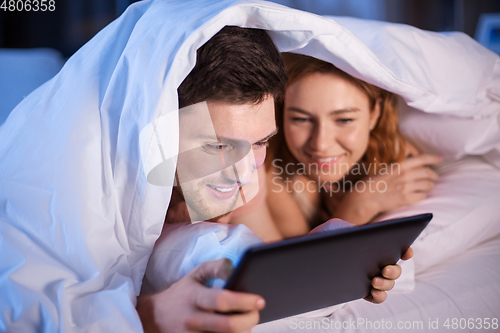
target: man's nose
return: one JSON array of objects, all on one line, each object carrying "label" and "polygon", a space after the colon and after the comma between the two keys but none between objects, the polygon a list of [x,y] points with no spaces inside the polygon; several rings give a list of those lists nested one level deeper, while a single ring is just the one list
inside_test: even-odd
[{"label": "man's nose", "polygon": [[223,176],[232,181],[240,183],[242,185],[249,183],[254,175],[254,171],[256,170],[256,162],[252,150],[240,160],[236,162],[231,166],[226,167],[222,172]]},{"label": "man's nose", "polygon": [[322,121],[314,126],[309,139],[309,145],[312,150],[318,152],[323,152],[327,151],[330,146],[334,143],[335,139],[335,134],[332,128]]}]

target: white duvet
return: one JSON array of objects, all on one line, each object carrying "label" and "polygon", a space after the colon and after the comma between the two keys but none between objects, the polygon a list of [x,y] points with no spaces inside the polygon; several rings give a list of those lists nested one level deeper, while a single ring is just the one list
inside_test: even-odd
[{"label": "white duvet", "polygon": [[[103,30],[67,61],[61,72],[22,101],[0,128],[0,331],[137,332],[143,330],[134,306],[150,253],[159,235],[172,188],[149,185],[146,180],[146,172],[159,161],[158,142],[175,153],[178,141],[177,106],[176,88],[194,65],[196,49],[226,24],[267,29],[281,51],[297,51],[329,61],[351,74],[400,94],[409,105],[425,112],[458,117],[470,124],[477,119],[488,119],[480,137],[474,137],[465,153],[484,155],[499,166],[499,93],[500,58],[462,34],[443,35],[427,33],[402,26],[365,22],[369,29],[356,29],[359,21],[343,21],[345,27],[329,19],[260,1],[177,1],[157,0],[136,2],[118,19]],[[165,128],[159,128],[157,137],[150,133],[140,139],[139,134],[150,124],[167,115],[170,120]],[[431,57],[414,57],[430,50]],[[429,58],[435,62],[434,66],[425,65]],[[453,157],[464,156],[460,150]]]}]

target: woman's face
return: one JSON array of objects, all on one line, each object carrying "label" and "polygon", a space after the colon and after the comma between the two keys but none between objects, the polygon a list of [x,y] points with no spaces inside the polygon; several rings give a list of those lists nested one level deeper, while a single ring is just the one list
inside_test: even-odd
[{"label": "woman's face", "polygon": [[378,103],[372,112],[370,108],[368,96],[361,90],[345,79],[335,74],[313,73],[300,79],[288,87],[285,98],[284,113],[284,133],[287,145],[293,156],[301,163],[296,173],[303,172],[299,169],[303,166],[308,177],[314,180],[333,182],[342,179],[364,155],[368,147],[370,128],[375,126],[380,113]]}]

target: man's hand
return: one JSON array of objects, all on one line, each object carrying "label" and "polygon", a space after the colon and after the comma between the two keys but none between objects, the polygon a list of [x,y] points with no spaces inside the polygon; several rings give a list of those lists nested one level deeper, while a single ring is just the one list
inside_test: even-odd
[{"label": "man's hand", "polygon": [[176,332],[174,333],[207,331],[214,332],[250,332],[252,327],[258,324],[259,318],[259,310],[263,309],[265,305],[264,299],[257,295],[236,292],[225,290],[208,288],[203,283],[207,280],[213,278],[227,279],[232,271],[232,263],[226,259],[207,262],[200,265],[187,275],[162,292],[150,295],[138,296],[137,310],[141,319],[145,332]]},{"label": "man's hand", "polygon": [[[385,301],[387,297],[386,291],[391,290],[395,284],[395,280],[399,278],[402,272],[401,266],[396,264],[397,265],[389,265],[384,267],[382,271],[382,277],[379,276],[372,279],[372,287],[371,294],[364,299],[374,303],[381,303]],[[406,260],[410,259],[413,255],[413,251],[410,247],[400,259]]]}]

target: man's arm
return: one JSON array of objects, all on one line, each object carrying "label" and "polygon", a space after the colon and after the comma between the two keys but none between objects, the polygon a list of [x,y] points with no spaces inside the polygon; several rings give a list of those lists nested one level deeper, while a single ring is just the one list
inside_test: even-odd
[{"label": "man's arm", "polygon": [[137,310],[141,319],[145,332],[172,332],[176,333],[198,331],[223,332],[250,332],[252,327],[258,324],[259,318],[259,310],[263,309],[265,305],[264,299],[257,295],[209,288],[204,285],[205,280],[218,277],[227,280],[232,270],[232,264],[227,258],[201,264],[186,276],[161,292],[154,294],[139,296],[137,302]]}]

